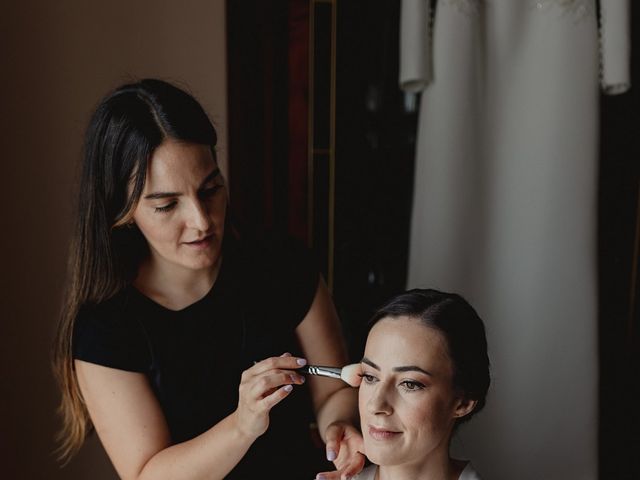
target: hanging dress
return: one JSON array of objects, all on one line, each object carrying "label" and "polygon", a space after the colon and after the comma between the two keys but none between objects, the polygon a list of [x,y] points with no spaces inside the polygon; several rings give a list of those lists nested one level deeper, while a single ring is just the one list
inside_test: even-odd
[{"label": "hanging dress", "polygon": [[431,12],[429,0],[403,0],[401,15],[400,86],[407,92],[421,92],[410,243],[408,287],[431,287],[463,294],[476,308],[486,323],[492,369],[492,383],[485,410],[460,430],[454,443],[458,454],[471,459],[488,479],[597,479],[597,396],[598,392],[596,246],[598,120],[599,86],[607,93],[621,93],[629,87],[629,5],[627,0],[600,0],[600,12],[595,0],[439,0]]}]

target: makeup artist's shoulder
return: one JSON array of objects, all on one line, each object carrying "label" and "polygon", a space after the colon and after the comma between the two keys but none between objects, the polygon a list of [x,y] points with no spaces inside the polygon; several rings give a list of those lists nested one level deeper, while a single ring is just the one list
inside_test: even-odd
[{"label": "makeup artist's shoulder", "polygon": [[123,314],[129,310],[131,305],[131,291],[134,287],[127,287],[111,297],[99,303],[86,303],[80,306],[75,322],[81,324],[87,322],[96,322],[104,324],[111,324],[123,322]]},{"label": "makeup artist's shoulder", "polygon": [[370,465],[364,469],[358,474],[354,477],[352,477],[352,480],[374,480],[377,469],[377,465]]}]

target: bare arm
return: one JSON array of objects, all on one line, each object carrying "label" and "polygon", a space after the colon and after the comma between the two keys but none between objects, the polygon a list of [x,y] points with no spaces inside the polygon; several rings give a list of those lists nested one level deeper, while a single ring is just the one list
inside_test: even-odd
[{"label": "bare arm", "polygon": [[[357,453],[355,446],[360,444],[361,436],[357,428],[357,390],[338,380],[310,376],[308,380],[314,404],[320,435],[327,445],[327,458],[332,461],[338,456],[340,457],[335,464],[346,469],[347,473],[354,474],[361,470],[364,463],[364,457]],[[331,299],[324,282],[320,280],[312,306],[306,316],[297,329],[297,334],[305,356],[310,364],[334,366],[342,366],[348,363],[348,357],[341,330],[341,326]],[[350,435],[348,446],[343,440]]]},{"label": "bare arm", "polygon": [[298,366],[294,357],[276,357],[262,361],[243,373],[240,388],[240,398],[238,409],[203,434],[183,443],[171,445],[168,427],[158,402],[144,374],[119,370],[76,360],[75,365],[81,391],[97,433],[120,477],[126,480],[167,479],[178,480],[221,479],[230,472],[245,454],[256,438],[266,431],[269,423],[268,415],[271,408],[289,394],[287,385],[297,383],[289,370]]},{"label": "bare arm", "polygon": [[[298,327],[296,332],[305,356],[310,364],[334,366],[342,366],[348,364],[348,357],[339,320],[324,282],[320,279],[311,308]],[[356,391],[340,380],[310,376],[308,379],[321,436],[324,441],[324,433],[328,425],[334,421],[341,420],[353,422],[357,417]]]}]

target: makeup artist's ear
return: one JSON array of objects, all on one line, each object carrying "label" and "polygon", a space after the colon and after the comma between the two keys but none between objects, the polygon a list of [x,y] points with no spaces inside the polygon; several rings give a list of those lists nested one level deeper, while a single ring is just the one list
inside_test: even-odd
[{"label": "makeup artist's ear", "polygon": [[478,400],[470,400],[463,396],[462,396],[457,399],[457,404],[454,411],[454,418],[460,418],[465,416],[474,410]]}]

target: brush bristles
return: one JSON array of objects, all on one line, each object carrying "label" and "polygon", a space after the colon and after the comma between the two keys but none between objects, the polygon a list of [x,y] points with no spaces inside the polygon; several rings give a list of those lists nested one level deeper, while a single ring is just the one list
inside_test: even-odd
[{"label": "brush bristles", "polygon": [[362,371],[361,363],[357,363],[348,365],[342,368],[341,373],[341,379],[348,384],[353,387],[358,387],[360,384],[362,379],[360,375]]}]

